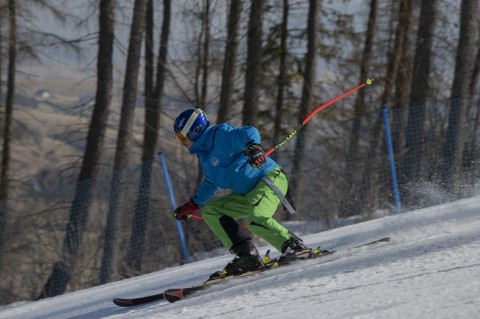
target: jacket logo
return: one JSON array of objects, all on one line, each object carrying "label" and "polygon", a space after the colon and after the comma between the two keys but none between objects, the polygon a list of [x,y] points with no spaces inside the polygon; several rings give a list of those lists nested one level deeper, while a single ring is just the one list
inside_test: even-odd
[{"label": "jacket logo", "polygon": [[216,157],[212,157],[210,161],[211,165],[214,166],[218,166],[220,164],[220,160]]}]

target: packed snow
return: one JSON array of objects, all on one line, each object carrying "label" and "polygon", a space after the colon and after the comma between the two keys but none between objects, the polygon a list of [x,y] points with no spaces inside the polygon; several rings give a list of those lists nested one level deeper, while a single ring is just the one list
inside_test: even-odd
[{"label": "packed snow", "polygon": [[[203,281],[213,272],[223,267],[233,256],[227,255],[164,270],[146,275],[38,301],[18,303],[0,308],[0,319],[67,318],[73,319],[120,318],[138,319],[177,318],[187,319],[200,318],[365,318],[436,318],[480,318],[480,196],[419,210],[402,213],[306,236],[304,240],[309,245],[338,250],[337,254],[271,271],[260,275],[213,287],[204,294],[172,304],[157,302],[130,308],[119,308],[112,303],[113,297],[137,297],[161,292],[167,288],[190,286]],[[350,247],[386,236],[392,237],[390,242],[357,249],[346,250]],[[262,254],[272,247],[265,246],[260,249]]]}]

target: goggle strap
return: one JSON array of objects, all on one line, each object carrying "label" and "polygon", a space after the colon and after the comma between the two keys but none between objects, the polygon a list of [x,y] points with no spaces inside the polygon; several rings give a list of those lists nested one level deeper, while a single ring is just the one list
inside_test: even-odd
[{"label": "goggle strap", "polygon": [[192,113],[183,129],[182,128],[181,134],[186,137],[191,127],[196,119],[200,114],[201,113],[196,110]]}]

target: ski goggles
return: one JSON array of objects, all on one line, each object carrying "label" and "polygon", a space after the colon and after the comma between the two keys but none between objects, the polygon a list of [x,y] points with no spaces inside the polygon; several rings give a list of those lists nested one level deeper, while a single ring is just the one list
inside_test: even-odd
[{"label": "ski goggles", "polygon": [[185,146],[189,139],[188,137],[182,134],[182,131],[179,131],[175,133],[175,137],[178,143],[184,146]]}]

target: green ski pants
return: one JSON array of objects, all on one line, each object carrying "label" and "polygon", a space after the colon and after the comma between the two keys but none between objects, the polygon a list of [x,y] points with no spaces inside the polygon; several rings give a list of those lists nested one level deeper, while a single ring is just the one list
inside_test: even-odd
[{"label": "green ski pants", "polygon": [[[202,215],[205,221],[227,249],[231,249],[249,236],[244,233],[235,220],[242,218],[247,218],[247,226],[249,231],[263,239],[269,243],[281,252],[282,245],[291,237],[287,229],[278,223],[273,216],[280,202],[280,200],[271,188],[263,181],[259,181],[255,187],[250,192],[245,195],[241,195],[233,193],[206,204],[202,210]],[[267,178],[274,182],[280,191],[285,195],[288,188],[288,181],[283,171],[279,167],[266,174]]]}]

